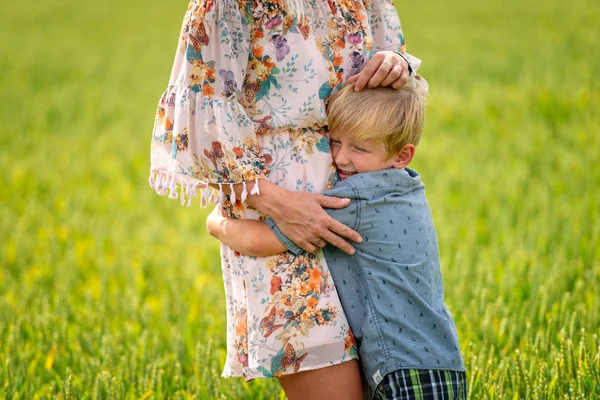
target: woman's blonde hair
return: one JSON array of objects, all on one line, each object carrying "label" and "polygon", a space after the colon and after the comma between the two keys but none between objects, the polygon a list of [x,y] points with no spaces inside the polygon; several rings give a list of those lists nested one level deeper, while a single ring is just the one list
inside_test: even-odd
[{"label": "woman's blonde hair", "polygon": [[354,92],[354,85],[348,85],[334,96],[329,103],[327,109],[329,130],[351,135],[358,140],[382,140],[386,146],[389,155],[395,154],[407,144],[412,144],[417,146],[424,126],[424,114],[425,92],[422,88],[405,86],[399,90],[386,87],[366,88],[359,92]]}]

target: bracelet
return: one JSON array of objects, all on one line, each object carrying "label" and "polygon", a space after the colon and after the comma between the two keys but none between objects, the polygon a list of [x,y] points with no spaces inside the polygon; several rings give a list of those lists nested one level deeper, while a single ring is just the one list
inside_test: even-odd
[{"label": "bracelet", "polygon": [[407,57],[402,53],[400,51],[394,50],[392,51],[397,54],[403,59],[407,62],[409,74],[409,76],[413,76],[414,75],[414,71],[411,63]]}]

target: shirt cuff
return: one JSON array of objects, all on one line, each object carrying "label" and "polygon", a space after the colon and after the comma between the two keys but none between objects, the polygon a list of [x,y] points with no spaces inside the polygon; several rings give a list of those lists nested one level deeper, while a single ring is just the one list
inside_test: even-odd
[{"label": "shirt cuff", "polygon": [[269,217],[264,221],[267,225],[272,231],[278,239],[288,250],[296,255],[300,255],[306,251],[297,245],[286,236],[280,230],[273,219]]},{"label": "shirt cuff", "polygon": [[394,50],[393,52],[397,54],[403,59],[407,62],[409,74],[411,77],[415,75],[415,70],[413,67],[412,63],[407,56],[399,51]]}]

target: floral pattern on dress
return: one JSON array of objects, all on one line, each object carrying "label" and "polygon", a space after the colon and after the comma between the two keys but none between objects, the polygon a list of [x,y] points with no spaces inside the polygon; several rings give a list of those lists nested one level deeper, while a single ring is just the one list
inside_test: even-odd
[{"label": "floral pattern on dress", "polygon": [[[150,184],[159,193],[189,203],[200,194],[200,205],[219,200],[220,212],[230,218],[265,218],[258,211],[246,205],[244,199],[219,193],[219,197],[198,190],[209,184],[223,185],[249,182],[264,178],[288,190],[320,192],[336,183],[329,146],[325,110],[328,101],[343,85],[348,77],[359,72],[376,50],[405,50],[398,16],[391,0],[305,0],[305,14],[299,17],[291,16],[284,0],[191,0],[184,18],[178,48],[169,84],[159,102],[152,139]],[[289,253],[263,258],[244,256],[221,244],[221,258],[227,310],[227,358],[223,376],[242,376],[246,378],[271,377],[338,364],[357,357],[355,343],[322,252],[297,257]]]}]

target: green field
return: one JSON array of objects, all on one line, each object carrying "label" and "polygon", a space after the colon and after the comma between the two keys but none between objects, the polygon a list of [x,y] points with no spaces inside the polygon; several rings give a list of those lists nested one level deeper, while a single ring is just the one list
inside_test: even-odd
[{"label": "green field", "polygon": [[[186,0],[167,1],[147,0],[88,2],[69,0],[51,0],[39,2],[10,2],[0,15],[0,227],[0,398],[255,399],[284,398],[276,381],[261,380],[249,383],[219,377],[225,357],[225,310],[217,243],[204,232],[205,209],[180,207],[177,201],[157,196],[147,184],[150,137],[156,104],[167,83]],[[439,236],[447,303],[455,317],[467,365],[472,399],[600,399],[600,235],[600,3],[596,0],[525,2],[517,0],[494,2],[432,0],[398,3],[410,51],[424,60],[422,72],[430,82],[427,126],[414,165],[425,181]]]}]

